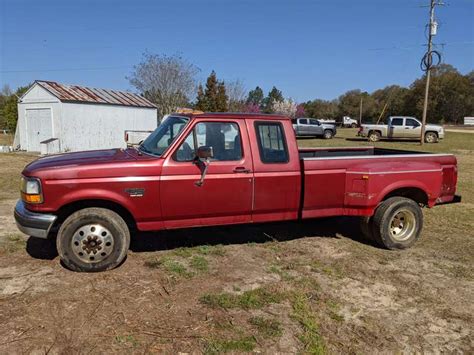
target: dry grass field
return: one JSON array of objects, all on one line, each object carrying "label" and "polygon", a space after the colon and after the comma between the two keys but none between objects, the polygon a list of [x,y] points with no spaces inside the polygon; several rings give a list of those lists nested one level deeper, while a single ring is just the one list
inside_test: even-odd
[{"label": "dry grass field", "polygon": [[[456,154],[459,166],[459,192],[463,197],[463,203],[424,209],[425,225],[421,238],[413,248],[405,251],[387,251],[365,242],[360,236],[357,220],[352,218],[330,218],[301,222],[195,229],[135,235],[127,261],[114,271],[95,274],[82,274],[69,271],[60,264],[53,242],[24,237],[15,228],[12,211],[17,195],[18,177],[24,165],[35,157],[24,154],[0,154],[0,353],[193,353],[243,352],[284,353],[406,353],[474,353],[474,273],[474,134],[448,132],[443,143],[421,146],[412,142],[378,142],[377,146]],[[341,129],[333,140],[299,139],[300,146],[352,146],[369,144],[355,138],[355,129]]]}]

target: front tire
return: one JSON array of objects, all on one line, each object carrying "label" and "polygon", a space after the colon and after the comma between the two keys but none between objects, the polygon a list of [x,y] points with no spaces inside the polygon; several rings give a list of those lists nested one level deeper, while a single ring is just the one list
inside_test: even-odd
[{"label": "front tire", "polygon": [[353,128],[357,128],[357,124],[353,123],[352,123],[350,127]]},{"label": "front tire", "polygon": [[326,139],[331,139],[333,136],[333,132],[330,130],[325,130],[323,134],[323,138]]},{"label": "front tire", "polygon": [[373,217],[372,235],[377,243],[383,247],[393,250],[409,248],[418,240],[423,226],[423,215],[420,206],[414,201],[410,199],[402,197],[391,197],[380,204],[377,208]]},{"label": "front tire", "polygon": [[425,135],[425,142],[428,143],[437,143],[438,141],[438,135],[436,133],[432,132],[427,132]]},{"label": "front tire", "polygon": [[119,265],[125,259],[130,243],[130,232],[127,225],[121,216],[110,210],[103,208],[86,208],[75,212],[68,217],[62,224],[58,233],[56,242],[59,256],[66,267],[74,271],[85,272],[97,272],[112,269]]},{"label": "front tire", "polygon": [[377,131],[371,131],[368,136],[368,139],[372,142],[376,142],[380,140],[381,136],[381,134]]}]

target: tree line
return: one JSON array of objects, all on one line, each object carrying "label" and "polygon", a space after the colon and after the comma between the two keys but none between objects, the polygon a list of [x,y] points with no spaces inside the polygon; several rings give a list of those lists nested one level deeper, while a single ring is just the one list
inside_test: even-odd
[{"label": "tree line", "polygon": [[[211,72],[204,83],[199,83],[197,77],[200,70],[193,64],[177,55],[170,56],[146,53],[127,78],[129,82],[141,95],[157,105],[159,118],[180,108],[192,108],[203,111],[216,112],[280,113],[291,117],[309,117],[331,119],[339,119],[343,116],[359,117],[362,102],[362,117],[364,122],[375,122],[391,115],[407,115],[421,118],[423,107],[425,80],[424,76],[417,79],[408,87],[391,85],[370,93],[357,89],[348,91],[334,100],[316,99],[300,103],[284,96],[282,91],[274,86],[266,95],[260,86],[248,91],[240,80],[228,81],[218,78],[215,71]],[[465,116],[474,116],[474,71],[464,75],[451,65],[441,64],[432,70],[428,115],[427,122],[460,124]],[[0,128],[14,131],[18,117],[17,106],[18,99],[29,87],[19,87],[14,93],[7,85],[0,92]]]},{"label": "tree line", "polygon": [[[421,118],[423,107],[425,84],[425,77],[421,76],[408,87],[390,85],[370,93],[358,89],[350,90],[333,100],[316,99],[298,104],[290,98],[285,98],[281,90],[274,86],[266,95],[260,86],[248,92],[241,81],[226,81],[218,78],[216,72],[212,71],[204,84],[196,82],[195,77],[199,69],[178,56],[163,56],[146,54],[143,62],[136,66],[129,80],[142,94],[159,107],[168,107],[161,100],[162,95],[156,95],[155,84],[148,82],[149,89],[144,90],[142,85],[136,85],[148,78],[169,77],[166,66],[161,66],[160,71],[142,70],[148,67],[147,61],[166,62],[175,61],[174,67],[193,68],[191,75],[172,76],[180,79],[187,78],[184,82],[177,81],[169,85],[169,89],[176,94],[170,96],[179,97],[180,101],[174,107],[190,107],[201,111],[218,112],[280,113],[292,117],[309,117],[331,119],[339,119],[343,116],[359,117],[361,105],[363,122],[374,122],[382,120],[391,115],[407,115]],[[441,64],[432,70],[432,78],[430,88],[429,106],[427,122],[462,124],[464,116],[474,116],[474,70],[464,76],[450,64]],[[169,112],[159,112],[160,117]]]}]

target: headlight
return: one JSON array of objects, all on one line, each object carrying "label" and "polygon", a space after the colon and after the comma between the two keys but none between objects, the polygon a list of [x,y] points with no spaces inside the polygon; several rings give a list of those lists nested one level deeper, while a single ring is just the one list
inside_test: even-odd
[{"label": "headlight", "polygon": [[36,204],[43,202],[43,197],[41,187],[41,183],[39,179],[35,178],[26,177],[22,176],[21,179],[20,188],[22,200],[27,203]]}]

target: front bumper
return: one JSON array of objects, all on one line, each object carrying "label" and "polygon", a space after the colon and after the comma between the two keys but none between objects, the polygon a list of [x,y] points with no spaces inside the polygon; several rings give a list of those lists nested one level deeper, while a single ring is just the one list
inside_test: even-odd
[{"label": "front bumper", "polygon": [[50,214],[37,213],[29,211],[26,207],[23,201],[19,200],[15,206],[14,215],[17,226],[20,231],[30,236],[46,239],[48,236],[50,230],[57,218],[57,216]]}]

